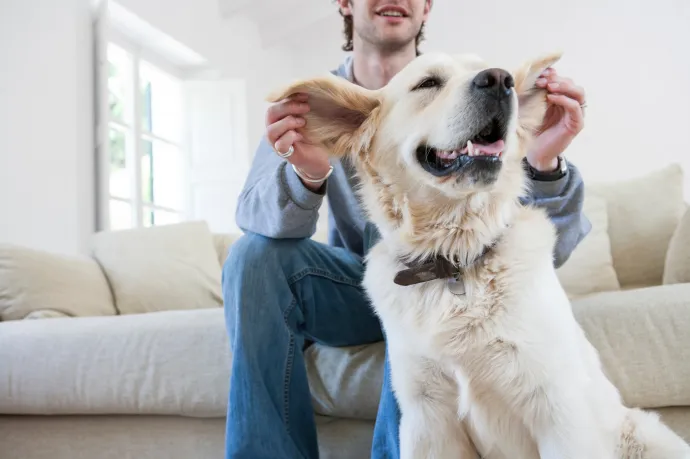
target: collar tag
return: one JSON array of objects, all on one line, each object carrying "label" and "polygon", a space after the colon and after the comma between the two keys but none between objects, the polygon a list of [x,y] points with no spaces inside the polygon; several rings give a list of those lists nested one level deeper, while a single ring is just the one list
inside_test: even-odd
[{"label": "collar tag", "polygon": [[461,275],[457,275],[456,277],[451,277],[448,281],[448,288],[451,293],[457,296],[465,295],[466,291],[464,281]]}]

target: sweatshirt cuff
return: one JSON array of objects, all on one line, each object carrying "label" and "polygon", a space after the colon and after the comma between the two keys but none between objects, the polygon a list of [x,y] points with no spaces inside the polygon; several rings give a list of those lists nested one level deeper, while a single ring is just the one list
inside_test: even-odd
[{"label": "sweatshirt cuff", "polygon": [[299,207],[306,210],[312,210],[320,206],[325,195],[327,180],[321,187],[318,192],[312,191],[305,186],[292,168],[286,161],[281,167],[281,175],[283,186],[289,198]]},{"label": "sweatshirt cuff", "polygon": [[557,180],[546,181],[533,179],[531,181],[532,195],[536,200],[559,197],[565,194],[568,188],[568,186],[575,172],[569,163],[567,173],[562,177]]}]

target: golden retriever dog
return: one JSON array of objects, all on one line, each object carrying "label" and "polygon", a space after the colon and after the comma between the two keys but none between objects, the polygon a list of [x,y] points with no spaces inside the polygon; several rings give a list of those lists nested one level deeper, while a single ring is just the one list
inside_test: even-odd
[{"label": "golden retriever dog", "polygon": [[370,220],[380,229],[381,239],[368,254],[363,285],[386,332],[393,388],[401,409],[400,441],[402,459],[484,458],[489,459],[690,459],[690,447],[652,413],[624,406],[618,391],[605,376],[596,349],[590,344],[571,311],[571,306],[552,265],[556,231],[543,210],[521,205],[520,197],[529,189],[522,161],[533,135],[539,129],[547,107],[545,91],[534,87],[538,75],[561,58],[558,53],[530,61],[512,72],[490,66],[478,57],[431,53],[416,58],[381,89],[372,92],[331,74],[296,82],[268,97],[274,102],[298,93],[307,93],[311,107],[301,134],[312,143],[325,146],[335,159],[353,162],[359,178],[358,192]]}]

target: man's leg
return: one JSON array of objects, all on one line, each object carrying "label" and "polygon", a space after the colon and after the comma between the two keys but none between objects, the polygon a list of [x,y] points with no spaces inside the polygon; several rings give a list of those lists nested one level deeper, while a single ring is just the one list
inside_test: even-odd
[{"label": "man's leg", "polygon": [[383,381],[380,400],[375,424],[371,455],[371,459],[399,459],[400,455],[399,428],[401,417],[401,412],[396,398],[392,389],[387,346],[386,347]]},{"label": "man's leg", "polygon": [[[383,381],[379,405],[375,424],[371,455],[371,459],[399,459],[400,455],[399,438],[399,427],[401,415],[398,403],[392,390],[387,345],[386,345]],[[373,224],[368,224],[365,230],[365,252],[368,252],[376,243],[380,238],[380,234]]]},{"label": "man's leg", "polygon": [[345,250],[329,247],[311,240],[275,240],[249,234],[234,243],[223,268],[223,290],[227,328],[233,354],[226,433],[226,459],[318,458],[315,422],[303,354],[305,339],[333,346],[360,344],[381,341],[383,337],[378,319],[373,312],[360,285],[363,272],[362,259]]}]

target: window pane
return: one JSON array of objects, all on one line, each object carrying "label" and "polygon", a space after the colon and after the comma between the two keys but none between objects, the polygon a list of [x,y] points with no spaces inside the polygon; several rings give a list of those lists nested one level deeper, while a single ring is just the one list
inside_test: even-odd
[{"label": "window pane", "polygon": [[181,152],[178,148],[163,142],[158,141],[144,140],[142,144],[143,150],[143,155],[141,159],[142,187],[142,201],[176,210],[184,209],[185,188],[183,180],[183,164]]},{"label": "window pane", "polygon": [[111,128],[109,132],[110,168],[110,180],[109,187],[111,195],[116,197],[127,198],[131,197],[131,188],[130,175],[126,167],[126,136],[124,132]]},{"label": "window pane", "polygon": [[157,209],[145,208],[143,217],[144,217],[144,227],[158,226],[177,223],[181,222],[180,214]]},{"label": "window pane", "polygon": [[140,95],[142,102],[142,117],[143,129],[150,132],[159,137],[178,143],[182,141],[182,118],[183,108],[181,83],[174,77],[142,61],[140,80],[141,84]]},{"label": "window pane", "polygon": [[110,230],[117,230],[132,228],[132,207],[130,203],[114,200],[110,200]]},{"label": "window pane", "polygon": [[131,94],[132,66],[131,56],[121,48],[111,44],[108,44],[108,72],[109,108],[112,119],[124,123],[131,122],[131,117],[130,113],[132,109],[129,94]]}]

